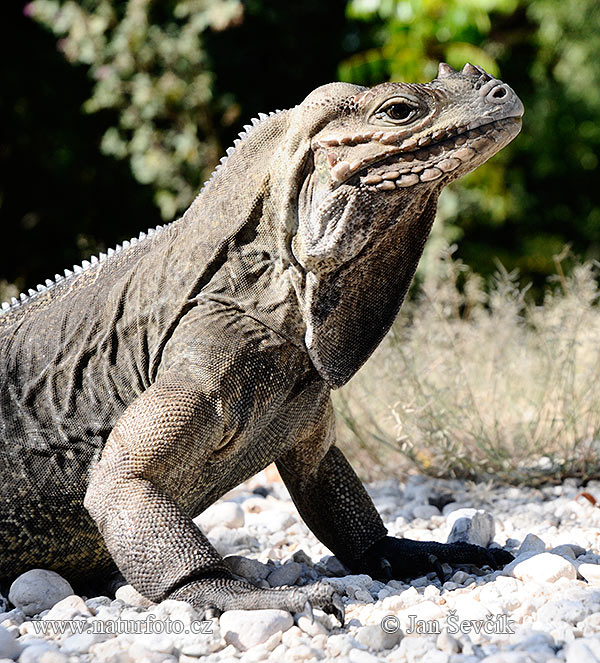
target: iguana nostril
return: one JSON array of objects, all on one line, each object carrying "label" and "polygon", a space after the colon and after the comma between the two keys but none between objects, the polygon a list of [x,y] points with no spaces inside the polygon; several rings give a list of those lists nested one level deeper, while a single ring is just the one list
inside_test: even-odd
[{"label": "iguana nostril", "polygon": [[508,100],[510,95],[510,91],[508,87],[504,84],[500,83],[487,90],[483,89],[479,93],[484,92],[487,101],[494,103],[503,103]]}]

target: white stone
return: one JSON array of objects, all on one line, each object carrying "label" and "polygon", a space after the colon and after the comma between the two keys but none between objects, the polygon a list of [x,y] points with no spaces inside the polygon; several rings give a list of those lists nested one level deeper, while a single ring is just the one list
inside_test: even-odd
[{"label": "white stone", "polygon": [[248,514],[246,517],[247,524],[267,531],[273,533],[279,533],[284,532],[296,522],[296,518],[291,514],[287,512],[275,509],[252,514]]},{"label": "white stone", "polygon": [[387,650],[391,649],[399,643],[403,636],[403,632],[399,629],[393,633],[388,633],[382,629],[381,624],[372,624],[361,627],[356,634],[356,640],[370,649],[377,651]]},{"label": "white stone", "polygon": [[9,600],[26,615],[32,616],[50,608],[66,597],[75,593],[70,584],[57,573],[43,569],[32,569],[16,578],[9,589]]},{"label": "white stone", "polygon": [[577,570],[582,577],[586,580],[592,585],[596,586],[600,586],[600,565],[584,563],[577,566]]},{"label": "white stone", "polygon": [[468,595],[464,595],[455,597],[453,606],[457,613],[457,615],[461,621],[465,620],[468,621],[472,620],[476,621],[483,620],[490,614],[490,610],[480,602]]},{"label": "white stone", "polygon": [[[69,663],[69,659],[68,656],[59,651],[52,649],[48,649],[43,652],[36,658],[34,663]],[[19,663],[28,663],[23,660],[22,656],[20,660],[19,658]]]},{"label": "white stone", "polygon": [[398,652],[398,660],[403,661],[408,661],[408,663],[421,663],[430,652],[435,649],[435,640],[430,637],[418,636],[404,637],[400,644]]},{"label": "white stone", "polygon": [[319,635],[328,635],[328,629],[315,615],[315,618],[311,620],[306,614],[301,614],[296,617],[297,624],[300,629],[307,634],[312,637]]},{"label": "white stone", "polygon": [[285,653],[284,658],[284,663],[294,663],[309,660],[314,660],[315,653],[309,645],[305,644],[300,644],[289,648]]},{"label": "white stone", "polygon": [[43,620],[71,620],[77,617],[91,617],[92,613],[82,598],[76,595],[71,595],[58,602],[44,615]]},{"label": "white stone", "polygon": [[484,510],[469,508],[467,509],[459,509],[450,513],[447,519],[447,524],[450,531],[447,540],[448,543],[452,543],[462,541],[486,547],[493,541],[495,530],[495,523],[492,514]]},{"label": "white stone", "polygon": [[210,506],[202,513],[194,519],[194,523],[205,532],[207,532],[218,526],[234,529],[239,528],[244,526],[245,517],[243,509],[235,502],[219,502]]},{"label": "white stone", "polygon": [[510,575],[526,582],[530,581],[537,582],[556,582],[559,578],[576,579],[577,572],[574,565],[563,557],[545,552],[518,562],[510,571]]},{"label": "white stone", "polygon": [[546,547],[544,541],[540,538],[534,534],[530,533],[525,537],[518,551],[517,555],[525,553],[539,553],[544,552]]},{"label": "white stone", "polygon": [[591,612],[591,608],[587,607],[583,601],[579,600],[565,598],[551,601],[541,606],[537,612],[537,619],[548,622],[555,622],[562,621],[574,625],[583,620]]},{"label": "white stone", "polygon": [[100,633],[88,633],[76,633],[64,639],[61,644],[61,650],[68,654],[87,653],[92,645],[114,638],[114,636],[110,634]]},{"label": "white stone", "polygon": [[366,651],[358,649],[352,649],[348,656],[348,660],[352,663],[377,663],[381,660],[372,654]]},{"label": "white stone", "polygon": [[120,600],[124,603],[130,606],[145,608],[155,605],[152,601],[140,594],[133,586],[126,584],[118,588],[115,593],[116,599]]},{"label": "white stone", "polygon": [[577,639],[568,643],[565,648],[565,657],[566,663],[598,663],[600,660],[600,640],[598,636],[585,638]]},{"label": "white stone", "polygon": [[293,618],[287,611],[269,609],[267,610],[233,610],[224,612],[220,618],[220,630],[227,643],[233,645],[238,649],[244,651],[265,642],[274,634],[281,631],[285,631],[293,626]]},{"label": "white stone", "polygon": [[57,646],[53,643],[49,643],[35,644],[30,646],[26,646],[19,659],[19,663],[40,663],[49,659],[51,660],[54,655],[62,656],[66,661],[66,656],[58,651]]},{"label": "white stone", "polygon": [[4,627],[0,625],[0,658],[17,659],[21,651],[21,645],[16,640],[15,635]]},{"label": "white stone", "polygon": [[454,654],[460,652],[460,642],[452,635],[447,632],[447,629],[443,629],[437,637],[436,642],[436,647],[441,650],[449,654]]},{"label": "white stone", "polygon": [[344,633],[340,634],[335,634],[330,636],[327,642],[327,652],[333,657],[339,656],[342,657],[346,657],[351,650],[356,649],[362,649],[365,647],[348,633]]}]

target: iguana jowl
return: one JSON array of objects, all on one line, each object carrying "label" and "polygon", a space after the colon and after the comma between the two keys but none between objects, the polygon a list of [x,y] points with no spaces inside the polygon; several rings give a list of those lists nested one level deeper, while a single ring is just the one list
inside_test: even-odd
[{"label": "iguana jowl", "polygon": [[275,461],[299,511],[310,528],[350,569],[380,577],[416,575],[440,561],[502,564],[503,554],[464,544],[424,543],[390,537],[366,492],[336,444],[329,390],[343,385],[367,359],[391,325],[408,288],[433,221],[440,189],[485,161],[518,134],[523,106],[510,87],[468,63],[460,73],[441,63],[438,78],[425,85],[388,83],[369,89],[338,82],[318,88],[297,107],[260,118],[246,132],[181,219],[86,264],[0,313],[0,578],[9,579],[33,566],[51,568],[73,579],[104,573],[115,563],[133,587],[152,600],[175,598],[218,609],[273,607],[299,611],[308,600],[340,615],[339,606],[326,586],[262,590],[232,577],[223,561],[191,519],[238,483]]}]

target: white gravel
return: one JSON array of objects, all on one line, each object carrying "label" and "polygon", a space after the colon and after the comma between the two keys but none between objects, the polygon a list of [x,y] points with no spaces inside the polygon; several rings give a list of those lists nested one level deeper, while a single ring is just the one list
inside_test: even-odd
[{"label": "white gravel", "polygon": [[[306,614],[293,615],[277,610],[225,612],[219,620],[204,622],[189,604],[170,600],[154,606],[129,586],[118,588],[116,598],[75,596],[64,578],[43,570],[31,570],[11,586],[9,611],[0,614],[0,663],[139,663],[221,663],[276,661],[286,663],[335,660],[356,663],[476,663],[536,663],[541,662],[600,663],[600,510],[584,499],[576,499],[580,489],[574,480],[541,489],[504,487],[411,477],[404,484],[393,481],[377,482],[368,488],[392,535],[424,540],[490,540],[512,551],[517,559],[501,571],[483,573],[470,568],[450,569],[443,587],[433,573],[409,582],[394,581],[384,584],[364,575],[345,576],[343,567],[312,535],[299,516],[282,484],[270,484],[266,498],[251,491],[265,480],[259,475],[197,518],[234,573],[264,587],[324,581],[336,587],[346,607],[346,625],[342,629],[334,618],[314,609],[314,621]],[[600,499],[600,482],[591,482],[584,490]]]}]

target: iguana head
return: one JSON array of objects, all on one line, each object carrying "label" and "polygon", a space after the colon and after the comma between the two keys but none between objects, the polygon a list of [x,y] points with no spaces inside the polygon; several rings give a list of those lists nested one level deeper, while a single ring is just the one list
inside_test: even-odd
[{"label": "iguana head", "polygon": [[369,89],[341,83],[329,84],[314,91],[304,102],[291,111],[286,137],[288,180],[295,183],[281,209],[293,211],[291,250],[304,275],[304,286],[301,297],[306,327],[305,343],[311,359],[322,377],[333,387],[342,386],[367,359],[388,330],[406,294],[433,222],[438,195],[442,187],[483,163],[515,137],[520,130],[523,105],[511,88],[470,63],[459,72],[442,62],[436,79],[427,84],[386,83]]},{"label": "iguana head", "polygon": [[300,195],[299,228],[294,247],[299,261],[307,268],[332,269],[351,259],[378,230],[401,218],[411,208],[416,208],[447,184],[482,164],[517,135],[520,129],[523,110],[521,101],[509,86],[489,75],[479,67],[468,64],[459,72],[442,62],[436,79],[427,84],[387,83],[368,89],[340,83],[326,85],[314,91],[295,111],[304,115],[319,116],[320,125],[315,127],[311,142],[312,168]]}]

